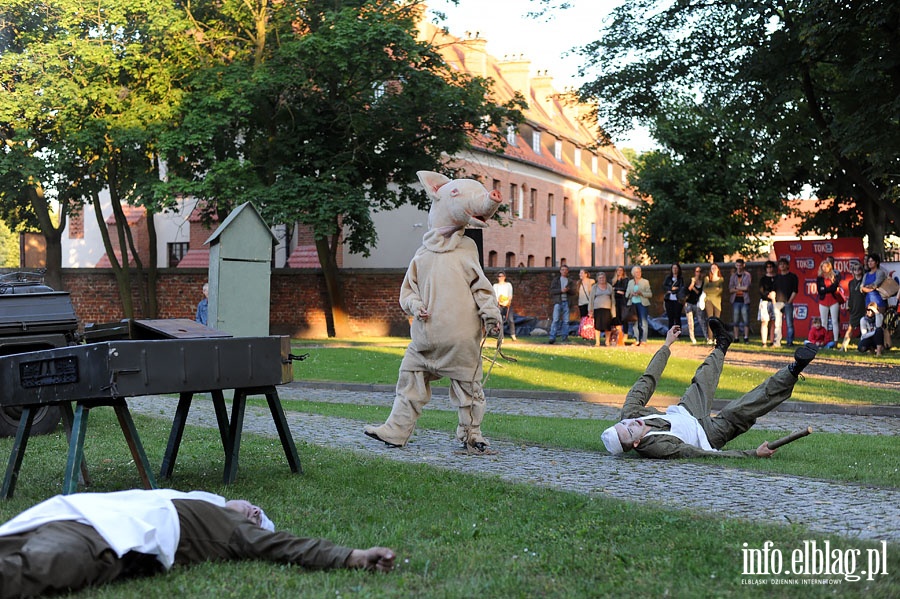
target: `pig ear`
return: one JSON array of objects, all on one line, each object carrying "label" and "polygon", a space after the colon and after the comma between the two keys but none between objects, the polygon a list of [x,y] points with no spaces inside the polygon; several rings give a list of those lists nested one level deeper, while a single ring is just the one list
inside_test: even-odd
[{"label": "pig ear", "polygon": [[451,180],[445,176],[435,172],[429,171],[418,171],[417,175],[430,199],[437,199],[437,190]]}]

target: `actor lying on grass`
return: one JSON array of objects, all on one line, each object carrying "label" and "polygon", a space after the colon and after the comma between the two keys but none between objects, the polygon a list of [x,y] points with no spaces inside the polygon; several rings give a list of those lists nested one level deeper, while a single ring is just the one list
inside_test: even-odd
[{"label": "actor lying on grass", "polygon": [[156,490],[136,490],[108,493],[88,493],[55,496],[23,512],[0,527],[0,599],[31,597],[44,593],[74,590],[129,577],[150,575],[170,569],[173,564],[185,565],[207,561],[244,560],[254,559],[292,564],[311,569],[361,568],[386,572],[393,570],[395,555],[389,548],[375,547],[365,550],[342,547],[323,539],[301,538],[286,532],[275,532],[273,524],[259,507],[242,500],[227,501],[220,496],[200,491],[187,493],[166,489]]},{"label": "actor lying on grass", "polygon": [[662,459],[716,456],[769,458],[774,452],[766,441],[755,450],[720,450],[728,442],[750,429],[759,417],[769,412],[791,396],[797,377],[816,355],[815,346],[805,345],[795,351],[793,363],[777,372],[747,394],[731,402],[715,416],[710,415],[713,399],[723,367],[726,351],[735,338],[718,318],[710,318],[708,325],[715,338],[716,347],[697,370],[691,383],[678,405],[669,406],[664,415],[647,405],[665,368],[671,352],[670,347],[681,334],[680,326],[674,326],[668,331],[664,345],[657,351],[643,374],[628,393],[620,416],[621,421],[603,432],[601,438],[607,450],[616,456],[633,449],[642,457]]}]

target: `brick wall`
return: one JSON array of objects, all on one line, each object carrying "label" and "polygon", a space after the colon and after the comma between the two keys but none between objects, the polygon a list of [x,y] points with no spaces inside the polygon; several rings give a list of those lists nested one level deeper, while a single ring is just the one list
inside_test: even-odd
[{"label": "brick wall", "polygon": [[[409,324],[398,303],[399,290],[405,273],[405,269],[347,269],[342,272],[343,289],[351,325],[360,335],[409,335]],[[318,269],[277,269],[272,272],[270,313],[271,333],[301,337],[321,337],[326,335],[330,314],[326,314],[327,296],[324,278]],[[114,275],[110,269],[63,269],[63,282],[65,289],[70,292],[80,324],[114,321],[123,318]],[[160,318],[194,318],[197,303],[202,296],[200,289],[209,276],[206,269],[160,269],[158,298]],[[515,269],[506,268],[507,279],[514,287],[513,307],[516,313],[543,319],[550,319],[551,307],[548,302],[548,291],[551,278],[559,271],[549,268]],[[652,317],[664,314],[660,290],[669,266],[643,266],[643,272],[655,293],[650,311]],[[751,306],[758,300],[756,284],[762,273],[762,263],[747,265],[753,277]],[[489,279],[494,283],[499,269],[490,268],[485,271]],[[723,307],[726,320],[730,320],[730,309],[726,295]],[[730,276],[731,269],[729,265],[722,268],[725,276]],[[613,267],[602,268],[611,279]],[[135,296],[136,312],[140,318],[140,304]],[[694,265],[684,265],[684,272],[692,272]],[[577,277],[578,267],[572,266],[571,274]],[[572,305],[573,317],[577,316],[577,307]]]}]

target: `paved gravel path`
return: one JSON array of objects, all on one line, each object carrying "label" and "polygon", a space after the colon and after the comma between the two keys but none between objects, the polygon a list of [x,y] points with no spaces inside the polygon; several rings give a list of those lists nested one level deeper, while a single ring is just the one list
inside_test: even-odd
[{"label": "paved gravel path", "polygon": [[[737,513],[750,520],[804,525],[810,529],[859,538],[900,541],[900,494],[898,490],[739,470],[718,464],[703,464],[615,458],[602,453],[520,445],[499,441],[491,443],[497,455],[481,456],[461,455],[452,431],[418,430],[405,449],[392,449],[363,435],[361,422],[342,418],[287,412],[287,419],[296,440],[325,447],[362,452],[404,462],[421,463],[479,475],[494,475],[510,481],[639,502],[656,503],[669,507],[699,510],[730,516]],[[772,414],[759,422],[759,428],[782,431],[813,425],[816,430],[877,435],[897,435],[900,431],[900,418],[813,414]],[[489,413],[521,414],[596,419],[614,419],[616,408],[577,401],[495,397],[489,399]],[[294,399],[362,404],[391,405],[392,393],[312,388],[296,383],[278,388],[284,402]],[[134,412],[168,418],[174,412],[177,398],[151,397],[130,398],[129,404]],[[245,432],[278,436],[266,408],[248,407],[244,424]],[[193,403],[188,423],[215,428],[216,423],[209,400],[197,398]],[[445,395],[439,389],[429,409],[451,409]],[[643,491],[635,495],[633,482],[641,478]]]}]

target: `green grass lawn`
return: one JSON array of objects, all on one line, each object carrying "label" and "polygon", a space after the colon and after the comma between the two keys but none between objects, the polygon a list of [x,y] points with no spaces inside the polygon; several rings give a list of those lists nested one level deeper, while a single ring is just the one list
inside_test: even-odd
[{"label": "green grass lawn", "polygon": [[[522,341],[504,345],[504,353],[516,359],[515,363],[500,361],[492,368],[487,388],[521,390],[539,390],[624,395],[642,373],[652,356],[648,353],[605,349],[597,350],[591,346],[576,344],[562,346]],[[294,363],[295,381],[331,381],[395,385],[400,362],[408,340],[393,338],[367,339],[315,341],[295,341],[295,350],[310,353],[308,360]],[[885,405],[900,405],[900,391],[810,377],[796,387],[792,400],[805,402]],[[771,370],[731,366],[726,361],[716,399],[732,399],[740,396],[761,382],[771,374]],[[677,347],[657,388],[657,394],[680,397],[689,384],[698,364],[696,360],[678,357]],[[791,351],[784,347],[780,350],[765,350],[768,355],[783,355],[785,366],[791,362]],[[490,339],[484,354],[494,356]]]},{"label": "green grass lawn", "polygon": [[[787,556],[810,540],[842,550],[882,551],[880,544],[814,533],[797,526],[760,525],[741,521],[499,481],[496,477],[461,474],[421,464],[397,463],[356,453],[299,444],[304,474],[290,475],[278,440],[244,435],[239,480],[228,488],[221,487],[222,451],[218,431],[188,427],[170,487],[187,490],[199,488],[260,503],[278,526],[306,536],[323,536],[350,546],[388,545],[399,553],[399,570],[387,575],[351,571],[315,572],[257,562],[209,564],[177,569],[165,576],[120,583],[74,595],[87,598],[302,597],[307,598],[512,597],[583,598],[625,596],[648,597],[821,597],[839,595],[892,598],[900,595],[900,545],[887,544],[887,574],[850,583],[837,576],[838,585],[751,585],[743,575],[742,547],[761,548],[768,540]],[[92,411],[85,452],[94,480],[93,492],[139,487],[139,480],[111,409]],[[33,437],[28,448],[15,498],[0,504],[1,520],[59,491],[65,459],[64,435]],[[138,415],[136,422],[152,464],[159,464],[171,422]],[[11,439],[0,439],[3,453],[10,451]]]}]

